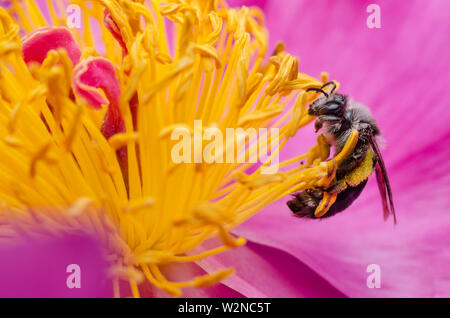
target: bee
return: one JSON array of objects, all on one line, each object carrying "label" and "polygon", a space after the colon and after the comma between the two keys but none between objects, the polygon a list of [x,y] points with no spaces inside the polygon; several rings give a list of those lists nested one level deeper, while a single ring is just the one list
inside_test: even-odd
[{"label": "bee", "polygon": [[[327,82],[320,88],[311,88],[306,91],[315,91],[321,94],[310,106],[308,111],[309,115],[317,116],[315,123],[316,133],[321,130],[327,143],[335,148],[337,157],[352,137],[357,139],[352,142],[357,143],[351,152],[337,165],[331,182],[325,186],[306,190],[295,194],[293,199],[286,203],[296,217],[317,218],[324,218],[332,216],[347,209],[358,197],[364,189],[371,174],[375,170],[379,190],[381,195],[384,218],[386,220],[392,214],[394,219],[394,225],[397,221],[394,207],[391,188],[386,169],[376,138],[380,136],[380,130],[369,109],[364,105],[351,100],[348,96],[336,93],[337,85],[333,82]],[[331,92],[325,91],[331,85]]]}]

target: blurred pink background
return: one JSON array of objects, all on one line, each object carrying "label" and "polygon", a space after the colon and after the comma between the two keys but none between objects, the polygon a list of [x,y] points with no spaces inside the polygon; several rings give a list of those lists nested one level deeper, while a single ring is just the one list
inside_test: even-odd
[{"label": "blurred pink background", "polygon": [[[174,279],[180,279],[190,273],[208,272],[227,266],[234,266],[237,272],[222,284],[206,290],[187,290],[185,296],[212,297],[450,297],[450,195],[450,146],[449,76],[450,35],[450,2],[446,0],[376,1],[381,10],[381,29],[368,29],[366,22],[369,15],[366,8],[374,1],[354,0],[285,0],[245,1],[229,0],[231,5],[257,5],[266,13],[272,49],[277,41],[285,41],[287,51],[300,58],[300,71],[319,78],[322,70],[341,83],[340,93],[348,94],[370,107],[386,141],[383,153],[393,189],[399,224],[394,228],[391,221],[383,223],[380,196],[373,176],[359,199],[346,211],[323,221],[294,219],[285,204],[288,198],[273,204],[234,231],[250,240],[246,246],[199,262],[182,270],[167,269]],[[13,251],[0,250],[0,278],[11,285],[0,284],[0,295],[86,297],[108,295],[99,282],[103,265],[95,244],[68,239],[23,246]],[[300,132],[284,149],[281,160],[305,152],[316,140],[312,126]],[[79,290],[68,290],[65,285],[67,262],[77,262],[91,274],[84,280],[86,287]],[[372,264],[380,265],[381,272],[381,288],[369,288],[366,282],[369,275],[367,268]],[[167,296],[149,287],[148,296]]]}]

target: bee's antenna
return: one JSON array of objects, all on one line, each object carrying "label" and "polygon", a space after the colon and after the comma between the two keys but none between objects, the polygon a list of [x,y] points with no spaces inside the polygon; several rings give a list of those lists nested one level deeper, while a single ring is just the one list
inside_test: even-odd
[{"label": "bee's antenna", "polygon": [[328,93],[327,93],[321,89],[317,88],[308,88],[306,91],[306,92],[313,91],[319,92],[324,94],[327,98],[329,97]]},{"label": "bee's antenna", "polygon": [[333,90],[332,88],[331,93],[332,95],[335,91],[337,87],[336,83],[334,81],[330,81],[322,85],[321,89],[323,90],[326,87],[330,85],[333,85]]}]

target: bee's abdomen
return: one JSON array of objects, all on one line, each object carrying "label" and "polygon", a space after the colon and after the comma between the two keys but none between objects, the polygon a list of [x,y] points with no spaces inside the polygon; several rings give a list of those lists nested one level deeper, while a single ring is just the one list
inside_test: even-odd
[{"label": "bee's abdomen", "polygon": [[368,178],[357,185],[353,187],[354,186],[349,186],[344,190],[338,194],[336,201],[326,214],[321,218],[324,218],[332,216],[347,209],[359,196],[367,184]]},{"label": "bee's abdomen", "polygon": [[[314,214],[315,210],[320,203],[323,197],[323,191],[318,189],[308,190],[295,194],[293,199],[287,202],[287,205],[294,214],[294,216],[304,218],[316,218]],[[324,218],[332,216],[348,208],[360,195],[367,183],[367,179],[355,186],[347,186],[347,188],[338,194],[336,201],[331,207],[327,213],[320,218]]]},{"label": "bee's abdomen", "polygon": [[305,191],[294,194],[294,198],[286,203],[290,209],[296,217],[300,217],[315,218],[314,213],[316,209],[323,197],[323,191],[316,189],[305,190]]}]

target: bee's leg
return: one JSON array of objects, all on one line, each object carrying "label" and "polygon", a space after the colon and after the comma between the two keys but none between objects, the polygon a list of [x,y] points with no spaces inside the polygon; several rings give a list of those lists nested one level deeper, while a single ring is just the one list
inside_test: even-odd
[{"label": "bee's leg", "polygon": [[322,115],[318,117],[315,122],[315,131],[318,132],[322,127],[325,122],[329,122],[340,121],[341,119],[340,117],[329,115]]},{"label": "bee's leg", "polygon": [[[337,155],[331,160],[325,163],[328,172],[326,176],[321,179],[318,183],[318,186],[325,188],[327,188],[336,176],[336,172],[340,164],[348,157],[352,154],[358,141],[359,134],[357,130],[353,130],[350,135],[346,143],[341,152]],[[335,203],[337,196],[338,192],[329,193],[324,191],[324,195],[320,203],[316,209],[314,213],[316,217],[321,217],[326,214],[331,207]]]},{"label": "bee's leg", "polygon": [[[351,155],[344,159],[339,165],[339,167],[337,173],[339,175],[345,175],[352,172],[355,169],[360,166],[367,156],[369,148],[370,147],[368,143],[363,142],[359,142],[357,146]],[[376,161],[375,159],[372,163],[368,164],[368,166],[372,166]]]},{"label": "bee's leg", "polygon": [[317,144],[310,148],[307,158],[307,165],[314,165],[316,166],[327,159],[330,155],[330,145],[329,145],[327,140],[326,139],[323,135],[318,135],[317,140]]},{"label": "bee's leg", "polygon": [[337,170],[338,170],[338,166],[335,160],[333,159],[329,161],[321,164],[327,172],[328,173],[317,182],[317,186],[321,187],[322,188],[327,189],[333,180],[335,179]]},{"label": "bee's leg", "polygon": [[[335,161],[338,166],[354,152],[357,142],[358,142],[359,134],[358,130],[354,129],[350,134],[350,135],[341,151],[330,161]],[[330,163],[331,166],[335,163]]]},{"label": "bee's leg", "polygon": [[331,193],[325,192],[324,191],[323,196],[323,197],[320,203],[317,207],[314,213],[315,217],[319,218],[325,215],[336,201],[337,196],[338,192]]},{"label": "bee's leg", "polygon": [[354,151],[356,145],[358,141],[359,134],[357,130],[353,130],[350,135],[345,144],[341,152],[332,159],[326,162],[322,163],[325,167],[327,171],[327,175],[320,180],[317,185],[322,187],[327,188],[328,186],[336,176],[336,172],[340,166],[342,162],[350,156]]}]

